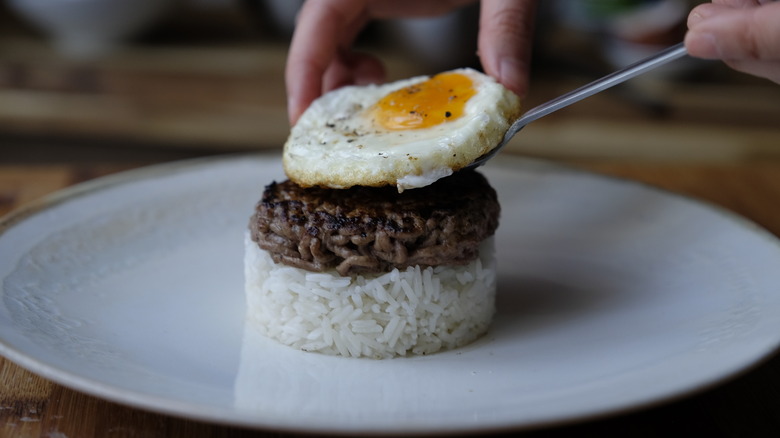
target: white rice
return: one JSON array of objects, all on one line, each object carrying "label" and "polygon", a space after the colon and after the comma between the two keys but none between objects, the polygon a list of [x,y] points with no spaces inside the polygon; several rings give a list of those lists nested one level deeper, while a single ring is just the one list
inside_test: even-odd
[{"label": "white rice", "polygon": [[395,269],[388,273],[342,277],[334,270],[323,273],[315,273],[273,262],[269,254],[252,241],[247,233],[245,240],[245,282],[248,318],[264,335],[300,350],[355,357],[386,358],[411,354],[427,354],[468,344],[487,331],[495,310],[496,273],[493,238],[489,238],[481,245],[479,258],[464,266],[410,267],[402,271]]}]

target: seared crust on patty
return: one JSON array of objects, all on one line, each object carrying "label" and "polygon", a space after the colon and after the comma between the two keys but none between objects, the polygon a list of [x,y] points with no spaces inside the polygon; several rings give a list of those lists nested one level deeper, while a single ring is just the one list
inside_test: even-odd
[{"label": "seared crust on patty", "polygon": [[383,272],[414,266],[464,265],[477,257],[479,244],[496,231],[500,210],[496,193],[480,173],[469,170],[459,172],[426,187],[398,193],[395,187],[373,188],[358,186],[349,189],[303,188],[289,180],[267,186],[249,225],[252,240],[272,255],[273,261],[317,272],[334,268],[342,275],[361,272]]}]

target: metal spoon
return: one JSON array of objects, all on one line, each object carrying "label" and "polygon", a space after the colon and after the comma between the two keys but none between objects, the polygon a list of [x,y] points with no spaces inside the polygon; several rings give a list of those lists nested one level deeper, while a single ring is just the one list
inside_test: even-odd
[{"label": "metal spoon", "polygon": [[468,165],[467,168],[474,168],[482,165],[497,154],[522,128],[531,122],[592,95],[672,61],[682,57],[687,54],[683,43],[679,43],[660,52],[637,62],[545,103],[538,106],[526,112],[509,127],[502,140],[497,146]]}]

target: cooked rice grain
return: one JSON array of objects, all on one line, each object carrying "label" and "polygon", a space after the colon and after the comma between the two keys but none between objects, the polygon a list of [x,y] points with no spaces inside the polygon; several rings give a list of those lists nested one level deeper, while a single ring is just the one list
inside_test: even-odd
[{"label": "cooked rice grain", "polygon": [[273,262],[269,255],[246,235],[245,242],[245,269],[247,317],[264,335],[300,350],[355,357],[386,358],[411,354],[430,354],[443,349],[452,349],[468,344],[486,332],[495,310],[496,271],[492,236],[480,246],[480,257],[465,266],[415,267],[379,274],[344,277],[335,272],[315,273]]}]

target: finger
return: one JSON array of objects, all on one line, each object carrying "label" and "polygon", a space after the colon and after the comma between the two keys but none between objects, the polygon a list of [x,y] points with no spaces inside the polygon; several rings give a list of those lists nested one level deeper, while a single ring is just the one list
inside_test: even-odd
[{"label": "finger", "polygon": [[385,0],[383,1],[373,1],[369,3],[369,12],[372,17],[382,19],[390,18],[413,17],[430,17],[443,14],[476,1],[477,0],[433,0],[429,1],[413,0]]},{"label": "finger", "polygon": [[688,32],[685,39],[685,43],[689,53],[693,56],[712,59],[735,60],[751,59],[760,60],[780,60],[780,26],[780,3],[771,3],[764,6],[746,9],[732,9],[720,10],[696,23]]},{"label": "finger", "polygon": [[299,14],[294,34],[290,46],[285,73],[285,79],[288,97],[288,113],[290,122],[294,124],[300,115],[312,101],[321,95],[323,87],[323,76],[344,46],[348,46],[367,21],[366,5],[368,0],[310,0],[305,2]]},{"label": "finger", "polygon": [[503,0],[482,0],[481,6],[478,45],[479,58],[486,73],[492,76],[499,82],[520,96],[524,96],[528,89],[528,76],[531,52],[531,44],[533,36],[533,24],[537,4],[536,0],[507,1]]},{"label": "finger", "polygon": [[364,85],[384,82],[386,77],[384,66],[377,58],[367,54],[363,54],[347,52],[342,52],[337,58],[335,62],[332,62],[323,76],[322,87],[322,93],[324,93],[346,85]]},{"label": "finger", "polygon": [[712,3],[715,4],[727,6],[733,8],[742,8],[753,7],[773,1],[771,0],[713,0]]},{"label": "finger", "polygon": [[776,83],[780,84],[780,61],[767,61],[745,60],[740,60],[738,61],[725,61],[727,65],[736,70],[756,76],[768,79]]},{"label": "finger", "polygon": [[714,15],[730,9],[740,9],[751,8],[759,6],[762,4],[771,2],[774,0],[713,0],[712,3],[704,3],[699,5],[692,9],[688,17],[688,27],[694,26],[699,22]]},{"label": "finger", "polygon": [[699,23],[709,18],[732,8],[729,6],[712,3],[704,3],[693,8],[689,14],[687,24],[688,28],[693,28]]}]

